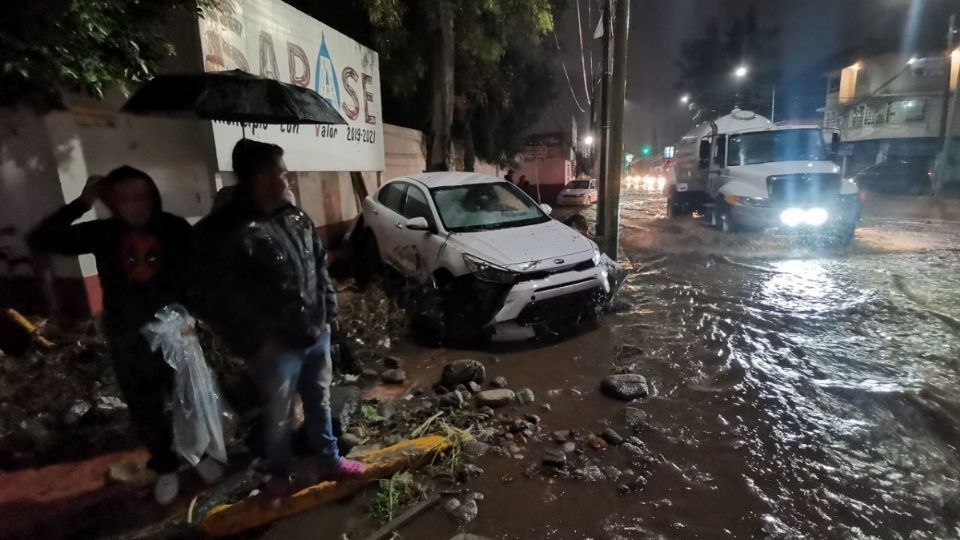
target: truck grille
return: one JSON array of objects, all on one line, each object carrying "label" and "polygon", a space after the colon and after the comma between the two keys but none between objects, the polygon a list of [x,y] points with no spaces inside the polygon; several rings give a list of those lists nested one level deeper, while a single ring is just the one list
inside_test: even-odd
[{"label": "truck grille", "polygon": [[794,203],[813,203],[833,198],[839,195],[841,190],[841,180],[839,175],[827,173],[801,173],[797,174],[779,175],[767,177],[768,193],[772,201]]}]

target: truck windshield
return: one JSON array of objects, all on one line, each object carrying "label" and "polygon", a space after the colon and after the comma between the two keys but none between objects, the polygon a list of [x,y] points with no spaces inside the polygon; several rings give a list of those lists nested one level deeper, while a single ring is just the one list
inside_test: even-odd
[{"label": "truck windshield", "polygon": [[783,161],[828,160],[828,155],[820,129],[793,129],[731,135],[728,139],[727,166],[747,165]]}]

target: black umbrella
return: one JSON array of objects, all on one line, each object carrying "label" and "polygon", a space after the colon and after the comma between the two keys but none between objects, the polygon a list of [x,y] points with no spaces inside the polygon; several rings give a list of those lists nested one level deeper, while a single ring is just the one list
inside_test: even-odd
[{"label": "black umbrella", "polygon": [[244,126],[249,123],[278,124],[347,124],[336,109],[316,92],[307,88],[253,75],[240,70],[186,74],[159,75],[146,83],[128,100],[121,110],[126,113],[237,122]]}]

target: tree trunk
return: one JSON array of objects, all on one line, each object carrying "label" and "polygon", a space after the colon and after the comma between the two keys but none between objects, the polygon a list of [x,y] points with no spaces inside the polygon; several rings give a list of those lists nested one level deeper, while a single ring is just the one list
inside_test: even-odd
[{"label": "tree trunk", "polygon": [[430,111],[430,129],[427,142],[427,171],[449,170],[449,158],[454,107],[454,77],[455,61],[453,8],[448,0],[439,0],[436,4],[435,46],[431,55],[432,85]]},{"label": "tree trunk", "polygon": [[455,147],[458,143],[462,152],[462,170],[466,172],[475,172],[476,155],[474,139],[472,131],[472,123],[473,107],[465,107],[459,106],[455,108],[455,117],[453,134]]}]

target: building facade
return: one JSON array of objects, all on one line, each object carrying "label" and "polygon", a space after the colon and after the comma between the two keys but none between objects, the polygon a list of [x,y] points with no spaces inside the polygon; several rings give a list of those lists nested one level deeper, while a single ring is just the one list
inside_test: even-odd
[{"label": "building facade", "polygon": [[[941,128],[945,109],[956,89],[957,73],[960,66],[960,51],[955,51],[951,56],[939,55],[914,56],[906,59],[900,54],[891,53],[860,60],[850,65],[827,74],[826,102],[823,111],[823,126],[840,130],[842,142],[841,153],[846,175],[855,174],[867,166],[893,158],[904,158],[933,161],[941,147]],[[950,96],[944,93],[950,80]]]}]

